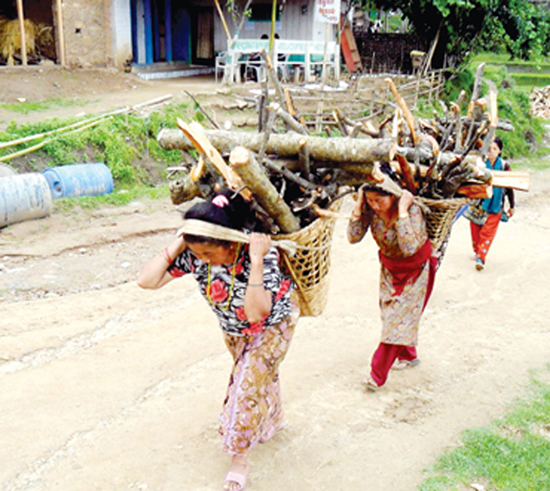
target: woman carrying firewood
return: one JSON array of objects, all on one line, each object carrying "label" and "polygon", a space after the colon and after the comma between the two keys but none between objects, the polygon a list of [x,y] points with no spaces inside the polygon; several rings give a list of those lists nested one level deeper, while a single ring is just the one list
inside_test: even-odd
[{"label": "woman carrying firewood", "polygon": [[368,390],[377,391],[386,381],[391,368],[402,369],[419,364],[416,348],[420,318],[430,296],[434,283],[437,260],[432,251],[432,246],[427,234],[426,223],[422,211],[414,201],[413,195],[386,177],[381,184],[361,186],[350,220],[347,233],[349,242],[353,244],[361,241],[369,228],[379,248],[379,256],[381,265],[379,293],[380,297],[379,302],[383,327],[381,341],[372,358],[370,376],[363,382]]},{"label": "woman carrying firewood", "polygon": [[[465,215],[470,221],[470,226],[472,245],[474,251],[476,264],[476,268],[479,272],[484,269],[487,254],[497,232],[498,226],[501,220],[506,220],[512,217],[514,213],[515,198],[513,189],[505,189],[494,186],[492,197],[483,200],[480,207],[470,207],[476,210]],[[503,161],[500,155],[503,147],[503,141],[497,136],[490,145],[487,154],[486,167],[491,170],[510,170],[509,164]],[[504,211],[504,200],[506,196],[509,205],[508,210]]]},{"label": "woman carrying firewood", "polygon": [[298,309],[291,299],[292,283],[280,273],[279,254],[267,235],[256,233],[249,234],[249,243],[235,241],[234,233],[244,228],[248,210],[244,200],[239,195],[233,196],[228,193],[217,195],[214,199],[196,204],[185,213],[183,226],[178,237],[161,252],[144,265],[138,277],[138,285],[143,288],[158,289],[174,279],[189,273],[197,280],[200,291],[216,315],[227,347],[233,358],[234,363],[227,392],[219,419],[223,451],[233,457],[223,488],[226,491],[239,491],[244,488],[248,472],[247,456],[256,445],[268,441],[283,425],[283,414],[281,405],[278,370],[279,365],[287,353],[298,317]]}]

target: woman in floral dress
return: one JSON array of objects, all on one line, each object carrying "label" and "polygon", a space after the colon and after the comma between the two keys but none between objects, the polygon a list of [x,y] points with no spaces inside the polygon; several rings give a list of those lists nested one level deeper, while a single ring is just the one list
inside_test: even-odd
[{"label": "woman in floral dress", "polygon": [[418,329],[421,316],[432,290],[437,260],[433,255],[430,241],[427,234],[425,219],[420,208],[415,204],[413,195],[406,190],[402,190],[387,178],[384,183],[374,186],[367,186],[360,189],[347,231],[349,243],[360,242],[369,228],[379,248],[379,256],[381,264],[379,301],[383,328],[381,341],[372,358],[370,375],[364,382],[368,390],[376,390],[385,384],[391,367],[399,369],[415,366],[419,363],[416,348],[418,337]]},{"label": "woman in floral dress", "polygon": [[[156,289],[183,275],[192,274],[197,281],[200,291],[216,315],[226,343],[234,362],[227,392],[219,419],[223,451],[233,458],[223,486],[224,491],[241,491],[244,487],[248,473],[247,455],[256,445],[270,439],[283,425],[278,369],[288,350],[299,313],[290,296],[292,285],[279,269],[279,252],[271,243],[268,235],[251,233],[249,244],[220,239],[218,234],[228,230],[242,230],[244,223],[243,201],[238,195],[230,200],[227,195],[220,194],[212,200],[196,204],[186,212],[181,235],[160,253],[143,266],[138,279],[141,288]],[[186,228],[192,230],[198,224],[201,232],[186,233]]]}]

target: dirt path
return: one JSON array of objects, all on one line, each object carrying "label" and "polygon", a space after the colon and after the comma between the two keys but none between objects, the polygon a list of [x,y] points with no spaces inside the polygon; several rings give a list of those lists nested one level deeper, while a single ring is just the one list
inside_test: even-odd
[{"label": "dirt path", "polygon": [[183,91],[215,93],[222,85],[215,84],[213,76],[194,77],[151,81],[142,80],[133,74],[126,74],[107,69],[81,70],[66,70],[54,67],[45,68],[33,67],[19,69],[0,69],[0,104],[19,104],[23,101],[28,102],[38,102],[51,101],[50,105],[41,111],[36,111],[26,114],[0,106],[0,131],[4,131],[10,122],[14,121],[18,124],[34,123],[51,118],[64,118],[99,114],[117,109],[142,103],[169,94],[177,101],[190,101]]},{"label": "dirt path", "polygon": [[[190,278],[182,279],[157,292],[142,291],[133,282],[142,263],[164,246],[179,223],[179,215],[168,206],[134,203],[124,208],[70,217],[60,216],[14,225],[0,232],[0,488],[5,491],[175,490],[220,490],[228,459],[221,452],[216,422],[231,364],[214,319]],[[249,491],[296,490],[411,491],[422,479],[422,472],[440,452],[455,445],[462,429],[486,424],[503,413],[508,403],[521,394],[531,371],[546,367],[550,357],[550,307],[546,299],[550,274],[550,172],[532,177],[532,192],[518,194],[518,212],[511,222],[502,225],[484,272],[476,272],[470,257],[468,224],[463,218],[457,223],[421,328],[419,352],[423,363],[416,369],[392,375],[383,391],[367,394],[360,385],[381,332],[377,301],[378,268],[375,244],[370,238],[353,247],[345,241],[345,223],[339,220],[334,238],[332,279],[328,306],[321,317],[302,319],[281,373],[288,427],[252,454]]]},{"label": "dirt path", "polygon": [[[163,247],[179,224],[179,214],[168,204],[141,202],[114,210],[107,209],[16,224],[0,231],[0,487],[4,491],[69,491],[111,490],[198,491],[219,490],[229,461],[220,451],[216,422],[231,365],[214,318],[189,277],[156,292],[141,291],[134,283],[141,264]],[[386,387],[376,394],[365,393],[360,384],[381,331],[377,303],[378,268],[375,245],[370,238],[353,247],[345,242],[345,222],[338,222],[334,240],[332,278],[328,306],[321,317],[301,319],[290,353],[281,370],[288,425],[283,432],[251,454],[252,470],[248,487],[251,491],[294,490],[411,491],[422,480],[423,470],[443,451],[457,444],[459,433],[466,428],[482,425],[503,414],[508,404],[522,392],[532,370],[543,369],[550,359],[550,308],[546,299],[550,274],[550,172],[533,175],[531,193],[518,193],[518,212],[511,222],[501,226],[485,271],[477,273],[470,258],[468,223],[462,219],[457,223],[421,327],[419,352],[423,363],[413,370],[391,375]],[[0,102],[11,102],[19,96],[33,101],[65,96],[87,101],[83,106],[55,107],[47,112],[16,116],[19,123],[52,117],[104,111],[138,103],[169,93],[181,98],[183,90],[215,92],[218,88],[208,79],[145,82],[109,71],[72,73],[31,70],[24,77],[0,74]],[[0,110],[0,131],[14,114]]]}]

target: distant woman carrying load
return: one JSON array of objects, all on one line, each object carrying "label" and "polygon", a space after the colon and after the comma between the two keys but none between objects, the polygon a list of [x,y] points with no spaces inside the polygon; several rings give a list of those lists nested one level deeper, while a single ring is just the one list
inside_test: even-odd
[{"label": "distant woman carrying load", "polygon": [[432,251],[432,246],[427,234],[426,223],[421,210],[414,202],[414,197],[409,191],[400,189],[398,185],[386,177],[385,182],[372,186],[364,186],[359,190],[357,199],[347,231],[349,243],[360,242],[370,227],[372,235],[379,248],[380,270],[379,302],[383,327],[381,341],[372,358],[370,375],[364,382],[368,389],[375,391],[385,384],[391,368],[401,369],[417,365],[419,361],[416,349],[420,318],[430,296],[434,283],[437,260]]},{"label": "distant woman carrying load", "polygon": [[[514,210],[515,199],[513,190],[493,187],[493,194],[491,198],[484,199],[479,207],[471,205],[465,213],[466,218],[470,219],[470,226],[472,245],[475,254],[476,268],[479,271],[483,270],[485,265],[487,255],[490,247],[496,235],[499,224],[501,220],[505,221],[513,216]],[[487,159],[485,163],[486,167],[491,170],[510,170],[509,164],[503,161],[500,155],[503,147],[503,142],[499,137],[495,137],[488,150]],[[508,210],[504,211],[504,200],[506,196],[509,204]]]},{"label": "distant woman carrying load", "polygon": [[244,488],[248,472],[247,456],[255,446],[268,440],[283,426],[283,414],[281,404],[278,369],[288,350],[298,316],[298,309],[290,299],[292,283],[280,273],[279,254],[267,235],[255,233],[249,235],[249,244],[220,238],[225,235],[232,237],[231,231],[242,230],[249,210],[239,195],[230,200],[230,195],[220,194],[211,201],[201,202],[193,206],[186,212],[181,235],[160,253],[143,266],[137,282],[143,288],[158,289],[173,279],[191,273],[197,281],[200,291],[216,315],[223,333],[225,342],[234,360],[230,381],[220,418],[220,431],[223,441],[222,450],[232,456],[232,461],[223,486],[224,491],[239,491]]}]

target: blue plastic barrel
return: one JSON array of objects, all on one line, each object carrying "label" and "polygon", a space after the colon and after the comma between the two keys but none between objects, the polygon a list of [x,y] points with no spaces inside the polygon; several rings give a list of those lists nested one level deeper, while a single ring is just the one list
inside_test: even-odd
[{"label": "blue plastic barrel", "polygon": [[52,197],[55,199],[64,197],[95,196],[113,192],[113,181],[111,173],[108,167],[103,163],[89,163],[84,164],[75,164],[55,167],[46,169],[42,173],[46,179],[49,185]]},{"label": "blue plastic barrel", "polygon": [[27,220],[49,216],[52,209],[52,199],[49,186],[44,176],[39,173],[29,173],[0,178],[0,227]]}]

